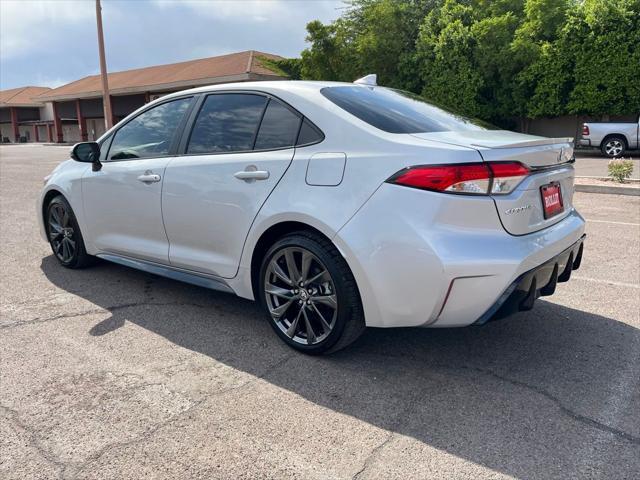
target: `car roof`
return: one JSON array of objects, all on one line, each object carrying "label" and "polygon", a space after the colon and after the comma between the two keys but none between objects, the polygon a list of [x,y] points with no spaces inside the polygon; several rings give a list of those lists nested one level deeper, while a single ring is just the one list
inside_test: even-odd
[{"label": "car roof", "polygon": [[282,80],[277,81],[263,81],[241,82],[218,84],[194,88],[173,93],[162,98],[164,99],[187,94],[198,94],[218,91],[239,90],[252,90],[266,92],[278,92],[283,91],[301,93],[305,91],[310,92],[316,92],[326,87],[335,86],[356,86],[355,84],[344,82],[318,81]]}]

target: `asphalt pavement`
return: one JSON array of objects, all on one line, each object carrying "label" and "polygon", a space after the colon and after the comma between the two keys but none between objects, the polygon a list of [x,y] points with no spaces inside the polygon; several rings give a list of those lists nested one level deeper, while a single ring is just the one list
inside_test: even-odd
[{"label": "asphalt pavement", "polygon": [[85,271],[60,268],[36,230],[35,203],[43,178],[68,152],[68,147],[1,146],[0,159],[0,479],[82,478],[117,479],[141,478],[274,479],[550,478],[637,479],[640,471],[640,198],[577,193],[574,202],[588,222],[583,264],[568,283],[559,285],[555,295],[538,301],[534,310],[481,327],[443,330],[414,329],[370,330],[350,348],[331,356],[309,357],[290,350],[275,335],[254,303],[104,262]]},{"label": "asphalt pavement", "polygon": [[[596,149],[582,149],[575,152],[576,161],[575,165],[576,171],[576,175],[580,176],[597,177],[608,177],[608,163],[610,159],[604,156]],[[640,179],[640,151],[628,151],[624,158],[632,160],[634,166],[631,178],[636,179]]]}]

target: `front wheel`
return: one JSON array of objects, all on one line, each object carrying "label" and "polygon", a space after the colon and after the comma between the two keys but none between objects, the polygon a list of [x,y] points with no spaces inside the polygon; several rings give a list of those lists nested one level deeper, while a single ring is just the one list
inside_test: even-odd
[{"label": "front wheel", "polygon": [[68,268],[81,268],[90,264],[93,258],[86,252],[81,232],[75,216],[71,207],[65,198],[60,195],[51,200],[47,208],[45,221],[47,234],[51,248],[55,256],[61,265]]},{"label": "front wheel", "polygon": [[607,157],[612,158],[621,157],[625,153],[626,149],[626,143],[624,138],[617,136],[613,136],[607,138],[603,143],[601,149],[602,153]]},{"label": "front wheel", "polygon": [[350,269],[335,247],[326,238],[311,232],[297,232],[281,238],[269,249],[263,260],[260,275],[260,290],[261,300],[269,316],[272,327],[286,343],[296,349],[309,354],[316,354],[332,352],[342,349],[357,339],[364,332],[365,324],[358,289]]}]

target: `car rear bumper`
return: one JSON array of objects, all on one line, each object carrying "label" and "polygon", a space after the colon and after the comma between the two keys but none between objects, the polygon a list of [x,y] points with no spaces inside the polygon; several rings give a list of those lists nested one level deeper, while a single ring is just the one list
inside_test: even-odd
[{"label": "car rear bumper", "polygon": [[586,139],[582,138],[578,140],[578,144],[581,146],[585,146],[590,147],[591,145],[591,141],[590,139]]},{"label": "car rear bumper", "polygon": [[580,266],[582,258],[586,233],[581,238],[571,246],[545,263],[519,276],[502,294],[499,298],[473,325],[479,325],[511,315],[519,311],[531,310],[536,299],[542,296],[552,295],[556,289],[557,283],[567,282],[570,278],[573,270],[577,270]]},{"label": "car rear bumper", "polygon": [[[519,236],[507,233],[500,222],[492,198],[444,194],[384,184],[338,233],[333,240],[350,266],[360,290],[367,325],[375,327],[461,327],[473,324],[494,306],[517,279],[560,256],[580,241],[584,233],[585,221],[574,208],[559,222],[539,231]],[[547,285],[541,271],[536,281],[541,287]],[[559,268],[567,261],[561,256],[559,263]]]}]

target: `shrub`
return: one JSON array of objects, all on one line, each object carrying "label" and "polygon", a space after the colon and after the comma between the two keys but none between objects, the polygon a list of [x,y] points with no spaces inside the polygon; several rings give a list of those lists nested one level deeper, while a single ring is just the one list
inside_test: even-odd
[{"label": "shrub", "polygon": [[609,175],[617,182],[624,183],[625,179],[629,178],[633,171],[633,163],[631,159],[613,159],[609,161],[608,168]]}]

